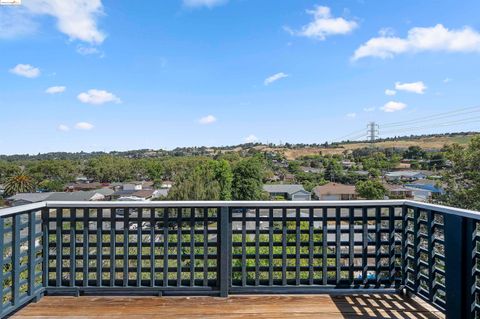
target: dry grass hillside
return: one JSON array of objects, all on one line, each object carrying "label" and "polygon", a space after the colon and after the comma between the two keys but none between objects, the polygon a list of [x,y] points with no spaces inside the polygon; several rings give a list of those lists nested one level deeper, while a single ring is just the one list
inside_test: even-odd
[{"label": "dry grass hillside", "polygon": [[[411,146],[418,146],[424,149],[437,150],[441,149],[443,146],[455,143],[462,145],[468,144],[472,137],[480,134],[465,134],[467,135],[445,136],[436,136],[413,139],[401,139],[374,143],[376,147],[385,148],[407,148]],[[303,156],[323,154],[323,155],[332,154],[342,154],[345,150],[349,151],[357,149],[372,146],[368,143],[350,143],[348,144],[344,144],[339,147],[335,148],[309,147],[298,149],[277,148],[271,149],[265,146],[255,147],[265,151],[280,152],[284,154],[287,159],[292,160]]]}]

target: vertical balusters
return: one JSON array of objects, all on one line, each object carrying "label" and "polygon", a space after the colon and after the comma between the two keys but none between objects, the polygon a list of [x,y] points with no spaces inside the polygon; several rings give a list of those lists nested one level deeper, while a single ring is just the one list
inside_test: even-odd
[{"label": "vertical balusters", "polygon": [[169,243],[168,245],[169,237],[169,209],[164,207],[163,212],[163,246],[164,250],[163,259],[163,286],[166,287],[168,286],[169,264]]},{"label": "vertical balusters", "polygon": [[101,285],[102,287],[103,264],[103,247],[102,242],[103,242],[102,238],[103,220],[102,221],[103,213],[103,209],[99,208],[96,211],[97,215],[96,230],[96,267],[97,265],[96,272],[96,286],[100,287]]},{"label": "vertical balusters", "polygon": [[56,285],[57,287],[61,287],[62,283],[62,279],[63,257],[62,259],[63,251],[63,246],[62,223],[62,209],[56,209],[56,244],[55,242],[56,250]]},{"label": "vertical balusters", "polygon": [[116,215],[117,209],[111,207],[110,212],[110,286],[113,287],[115,286],[116,278]]},{"label": "vertical balusters", "polygon": [[70,287],[74,287],[75,286],[76,274],[76,210],[77,209],[74,208],[70,209],[70,235],[69,233],[70,239]]},{"label": "vertical balusters", "polygon": [[287,267],[287,221],[286,223],[287,215],[287,210],[284,208],[282,208],[282,285],[287,285],[287,277],[286,273]]},{"label": "vertical balusters", "polygon": [[327,286],[328,282],[328,247],[327,245],[328,241],[328,213],[327,208],[322,208],[322,284]]},{"label": "vertical balusters", "polygon": [[301,241],[300,230],[301,226],[300,217],[300,208],[296,208],[295,213],[295,233],[296,237],[295,238],[296,242],[295,249],[295,283],[298,287],[300,284],[300,245]]},{"label": "vertical balusters", "polygon": [[[29,228],[28,237],[28,245],[29,249],[28,264],[28,294],[31,298],[35,293],[35,277],[36,255],[36,245],[35,241],[36,237],[35,238],[36,232],[35,233],[36,223],[36,211],[30,211],[28,218],[28,230]],[[0,281],[2,284],[0,288],[3,290],[3,281]],[[3,244],[1,247],[3,248]]]},{"label": "vertical balusters", "polygon": [[260,262],[259,257],[259,249],[260,237],[259,239],[260,233],[260,217],[259,210],[257,207],[255,210],[255,285],[258,286],[259,284],[259,266]]},{"label": "vertical balusters", "polygon": [[142,241],[143,219],[143,208],[138,208],[137,219],[137,243],[136,248],[137,254],[136,259],[137,263],[136,276],[137,287],[141,287],[142,275],[142,264],[143,260]]},{"label": "vertical balusters", "polygon": [[269,274],[268,276],[269,280],[269,285],[273,287],[274,280],[273,275],[274,261],[273,256],[275,255],[273,254],[274,248],[274,235],[273,237],[274,231],[274,212],[273,208],[270,208],[268,213],[269,219],[268,221],[269,225],[269,231],[268,235],[269,241],[269,264],[268,262]]},{"label": "vertical balusters", "polygon": [[375,239],[376,237],[375,254],[375,275],[376,287],[380,287],[380,275],[381,263],[380,261],[382,236],[381,229],[381,207],[376,207],[375,210],[375,228],[376,232]]},{"label": "vertical balusters", "polygon": [[309,285],[313,285],[314,283],[314,271],[313,267],[314,263],[314,256],[313,258],[314,252],[314,210],[313,208],[309,208],[309,220],[308,222],[309,226],[308,230],[309,232],[308,236],[309,240],[308,245],[309,245],[308,250],[308,271],[309,271],[308,275]]},{"label": "vertical balusters", "polygon": [[341,281],[341,208],[337,207],[335,211],[335,223],[336,227],[335,244],[335,253],[336,259],[335,257],[336,277],[336,284],[339,285]]},{"label": "vertical balusters", "polygon": [[150,274],[151,278],[150,286],[152,287],[156,286],[155,282],[156,278],[155,264],[156,258],[155,252],[156,244],[156,238],[155,227],[156,223],[155,214],[155,208],[151,208],[150,211]]}]

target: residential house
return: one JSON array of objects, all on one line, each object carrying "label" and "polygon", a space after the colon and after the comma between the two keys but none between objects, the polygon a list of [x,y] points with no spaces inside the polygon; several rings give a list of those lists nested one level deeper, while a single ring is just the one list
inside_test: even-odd
[{"label": "residential house", "polygon": [[135,191],[125,196],[122,196],[117,199],[120,201],[143,201],[150,200],[158,198],[165,197],[168,195],[168,189],[162,189],[160,190],[143,190]]},{"label": "residential house", "polygon": [[163,189],[168,189],[172,188],[173,184],[173,183],[174,182],[170,181],[166,180],[168,181],[162,181],[160,188]]},{"label": "residential house", "polygon": [[383,185],[385,188],[387,192],[387,197],[389,198],[402,199],[413,199],[413,194],[412,190],[405,187],[401,185],[395,184],[390,184],[384,183]]},{"label": "residential house", "polygon": [[317,174],[322,172],[323,170],[319,168],[309,167],[305,166],[301,166],[300,169],[302,172],[307,173]]},{"label": "residential house", "polygon": [[0,184],[0,196],[2,196],[4,194],[5,190],[5,186],[2,184]]},{"label": "residential house", "polygon": [[280,174],[281,181],[288,184],[290,183],[294,183],[295,181],[295,175],[290,173],[286,173],[284,174]]},{"label": "residential house", "polygon": [[88,191],[66,192],[56,192],[34,193],[20,193],[7,198],[7,202],[9,206],[17,206],[40,202],[45,201],[103,201],[109,199],[113,192],[111,189],[103,189]]},{"label": "residential house", "polygon": [[313,189],[314,198],[320,200],[355,200],[358,196],[354,185],[348,185],[337,183],[332,182],[321,186],[318,186]]},{"label": "residential house", "polygon": [[418,171],[393,171],[385,174],[385,179],[390,182],[409,182],[421,179],[423,179],[427,176],[422,172]]},{"label": "residential house", "polygon": [[444,194],[444,190],[438,185],[438,181],[432,180],[422,179],[405,185],[405,189],[406,188],[412,191],[414,200],[427,202],[439,195]]},{"label": "residential house", "polygon": [[268,193],[272,200],[277,199],[282,199],[296,201],[306,201],[311,200],[311,193],[305,190],[302,185],[288,184],[267,184],[263,186],[263,190]]},{"label": "residential house", "polygon": [[91,182],[93,183],[88,182],[86,183],[75,183],[71,184],[67,187],[66,191],[70,192],[83,191],[89,191],[99,189],[109,185],[96,182]]}]

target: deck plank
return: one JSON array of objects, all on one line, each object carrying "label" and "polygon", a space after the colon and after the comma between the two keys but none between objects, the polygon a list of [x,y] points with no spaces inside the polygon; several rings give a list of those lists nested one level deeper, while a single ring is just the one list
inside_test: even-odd
[{"label": "deck plank", "polygon": [[205,318],[209,319],[226,318],[258,318],[262,319],[279,318],[390,318],[443,318],[440,312],[420,301],[406,298],[398,295],[362,295],[340,296],[318,295],[290,295],[286,296],[272,295],[232,296],[226,299],[210,297],[94,297],[90,296],[72,297],[62,297],[48,296],[43,298],[37,303],[30,304],[15,314],[12,318],[22,319],[65,318],[79,319],[156,318],[178,318],[194,319]]}]

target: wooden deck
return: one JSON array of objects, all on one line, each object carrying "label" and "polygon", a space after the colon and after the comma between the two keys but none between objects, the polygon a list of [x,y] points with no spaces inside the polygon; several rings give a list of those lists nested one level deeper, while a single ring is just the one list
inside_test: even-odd
[{"label": "wooden deck", "polygon": [[77,297],[60,297],[48,296],[43,298],[37,303],[30,304],[16,313],[13,317],[18,319],[49,318],[76,318],[80,319],[95,318],[106,318],[110,319],[123,318],[193,318],[258,318],[262,319],[269,318],[333,318],[444,318],[441,314],[429,306],[415,299],[410,299],[397,295],[352,295],[340,296],[318,295],[295,295],[281,296],[265,295],[257,296],[232,296],[227,299],[208,297],[93,297],[87,296]]}]

